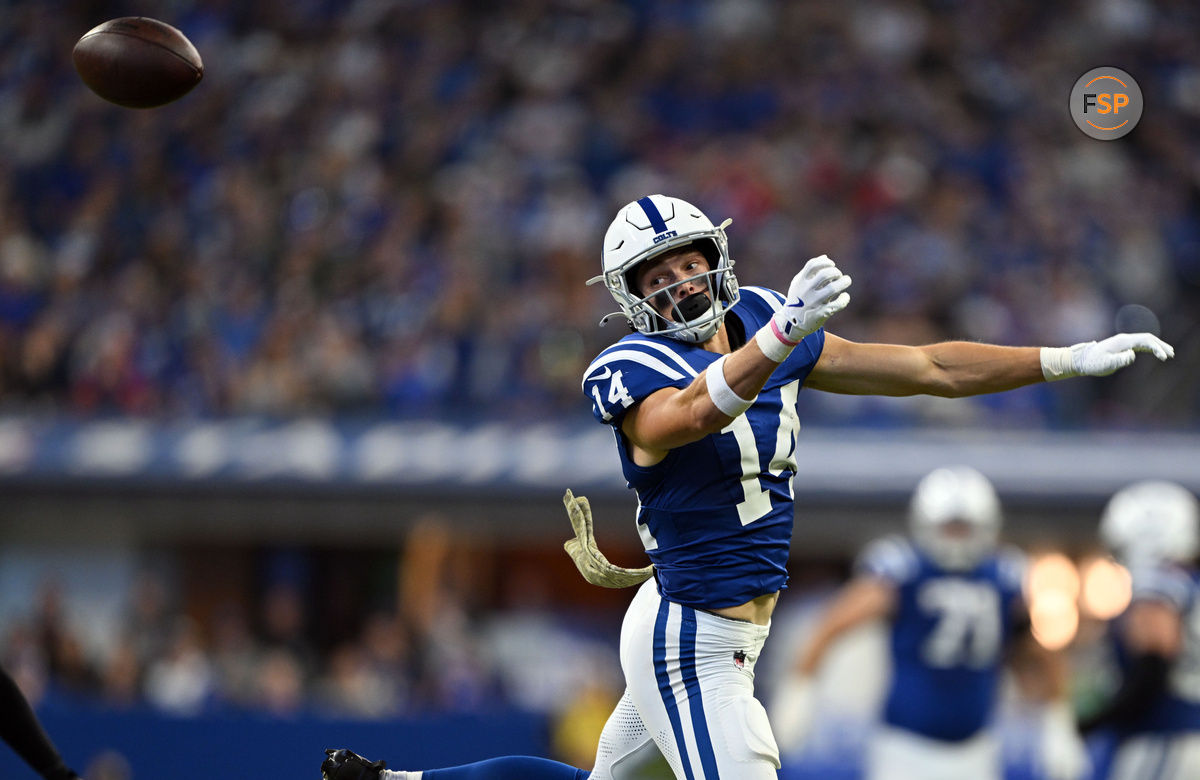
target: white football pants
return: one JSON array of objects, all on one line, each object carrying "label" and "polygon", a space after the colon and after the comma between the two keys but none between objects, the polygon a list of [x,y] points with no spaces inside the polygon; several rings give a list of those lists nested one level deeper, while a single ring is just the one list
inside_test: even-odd
[{"label": "white football pants", "polygon": [[932,739],[901,729],[879,726],[870,739],[865,777],[869,780],[963,780],[999,780],[1002,776],[1002,765],[998,742],[990,733],[985,732],[960,742],[947,742]]},{"label": "white football pants", "polygon": [[620,655],[627,688],[603,730],[591,780],[627,780],[647,765],[666,759],[677,780],[776,780],[780,756],[763,706],[753,695],[754,667],[770,627],[729,619],[660,599],[653,578],[641,586],[625,615],[621,632]]}]

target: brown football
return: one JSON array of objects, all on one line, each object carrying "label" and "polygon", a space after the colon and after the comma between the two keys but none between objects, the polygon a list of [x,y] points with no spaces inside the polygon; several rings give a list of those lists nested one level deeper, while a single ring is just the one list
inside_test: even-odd
[{"label": "brown football", "polygon": [[121,17],[104,22],[83,35],[75,45],[72,54],[75,67],[84,83],[99,96],[118,105],[133,108],[151,108],[176,100],[191,90],[203,78],[203,65],[199,54],[191,42],[176,27],[148,17]]}]

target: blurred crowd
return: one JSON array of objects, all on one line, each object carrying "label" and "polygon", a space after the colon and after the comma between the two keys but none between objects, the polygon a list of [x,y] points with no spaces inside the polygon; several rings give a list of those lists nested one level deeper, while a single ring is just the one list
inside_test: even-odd
[{"label": "blurred crowd", "polygon": [[[267,550],[243,562],[259,574],[244,587],[188,585],[186,554],[167,566],[149,566],[107,597],[119,605],[110,617],[97,621],[96,586],[74,587],[48,567],[26,609],[6,615],[0,635],[0,662],[36,706],[77,710],[152,710],[176,717],[251,712],[281,718],[308,716],[361,719],[415,717],[422,713],[491,712],[512,708],[563,716],[589,696],[602,691],[605,708],[620,693],[615,641],[620,611],[566,609],[549,596],[550,576],[512,572],[499,584],[479,575],[496,567],[496,556],[450,537],[439,525],[418,528],[401,556],[358,554],[334,573],[320,569],[314,561],[337,556],[329,551]],[[221,564],[233,582],[242,566],[233,558]],[[556,548],[552,559],[560,563],[571,566]]]},{"label": "blurred crowd", "polygon": [[[886,0],[852,5],[761,0],[512,0],[303,0],[298,2],[41,0],[7,5],[0,17],[0,410],[15,413],[187,417],[229,415],[586,416],[577,386],[583,367],[623,326],[596,327],[612,300],[583,283],[598,270],[599,240],[617,206],[650,192],[674,193],[733,223],[730,235],[740,281],[781,288],[807,257],[828,252],[856,279],[853,304],[830,327],[847,338],[921,343],[950,337],[1053,346],[1104,337],[1118,328],[1157,331],[1181,351],[1168,371],[1135,370],[1115,381],[962,402],[953,414],[981,424],[1062,425],[1194,424],[1200,396],[1194,346],[1200,299],[1200,50],[1193,44],[1200,8],[1186,0],[1112,0],[1041,4],[971,0]],[[83,32],[109,17],[139,13],[169,21],[191,37],[207,65],[203,82],[180,102],[154,110],[122,110],[87,92],[71,68],[70,47]],[[1116,143],[1089,140],[1071,122],[1066,99],[1079,74],[1105,64],[1134,73],[1145,96],[1146,113],[1133,133]],[[944,415],[944,406],[815,400],[822,423],[902,423]]]}]

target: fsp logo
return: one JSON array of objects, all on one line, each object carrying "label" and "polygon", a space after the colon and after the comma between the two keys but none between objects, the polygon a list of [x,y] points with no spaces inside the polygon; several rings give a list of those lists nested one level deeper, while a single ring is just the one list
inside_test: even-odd
[{"label": "fsp logo", "polygon": [[1100,140],[1113,140],[1122,137],[1132,130],[1141,118],[1143,107],[1142,93],[1137,83],[1128,73],[1114,67],[1100,67],[1086,72],[1076,83],[1070,95],[1070,109],[1072,118],[1079,129],[1091,137]]},{"label": "fsp logo", "polygon": [[[1120,92],[1116,93],[1084,93],[1084,114],[1088,113],[1089,107],[1093,108],[1100,114],[1114,113],[1119,114],[1122,107],[1127,107],[1129,103],[1129,97],[1127,93]],[[1118,129],[1113,127],[1108,129]]]}]

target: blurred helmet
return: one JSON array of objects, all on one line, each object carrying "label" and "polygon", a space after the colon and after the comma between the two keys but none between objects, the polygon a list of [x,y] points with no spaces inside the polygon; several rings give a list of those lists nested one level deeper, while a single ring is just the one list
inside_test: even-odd
[{"label": "blurred helmet", "polygon": [[1176,483],[1158,480],[1149,480],[1136,483],[1120,490],[1109,501],[1102,515],[1100,526],[1101,540],[1118,559],[1125,563],[1151,563],[1163,561],[1185,562],[1194,558],[1200,550],[1200,505],[1192,493]]},{"label": "blurred helmet", "polygon": [[975,469],[964,466],[941,467],[926,475],[918,484],[911,499],[909,511],[910,530],[918,546],[942,567],[951,570],[968,570],[974,568],[996,545],[1002,520],[999,501],[991,482]]},{"label": "blurred helmet", "polygon": [[[602,252],[602,274],[589,280],[588,284],[603,283],[635,330],[645,334],[659,334],[690,343],[703,343],[716,333],[726,313],[740,298],[724,229],[731,219],[716,227],[698,208],[680,199],[656,194],[641,198],[621,208],[606,232]],[[710,270],[702,274],[708,291],[698,293],[676,302],[673,289],[699,277],[682,280],[644,297],[632,282],[636,267],[667,252],[690,245],[702,252],[709,262]],[[672,320],[661,315],[651,303],[654,296],[664,296],[673,303]],[[601,325],[617,313],[602,318]]]}]

